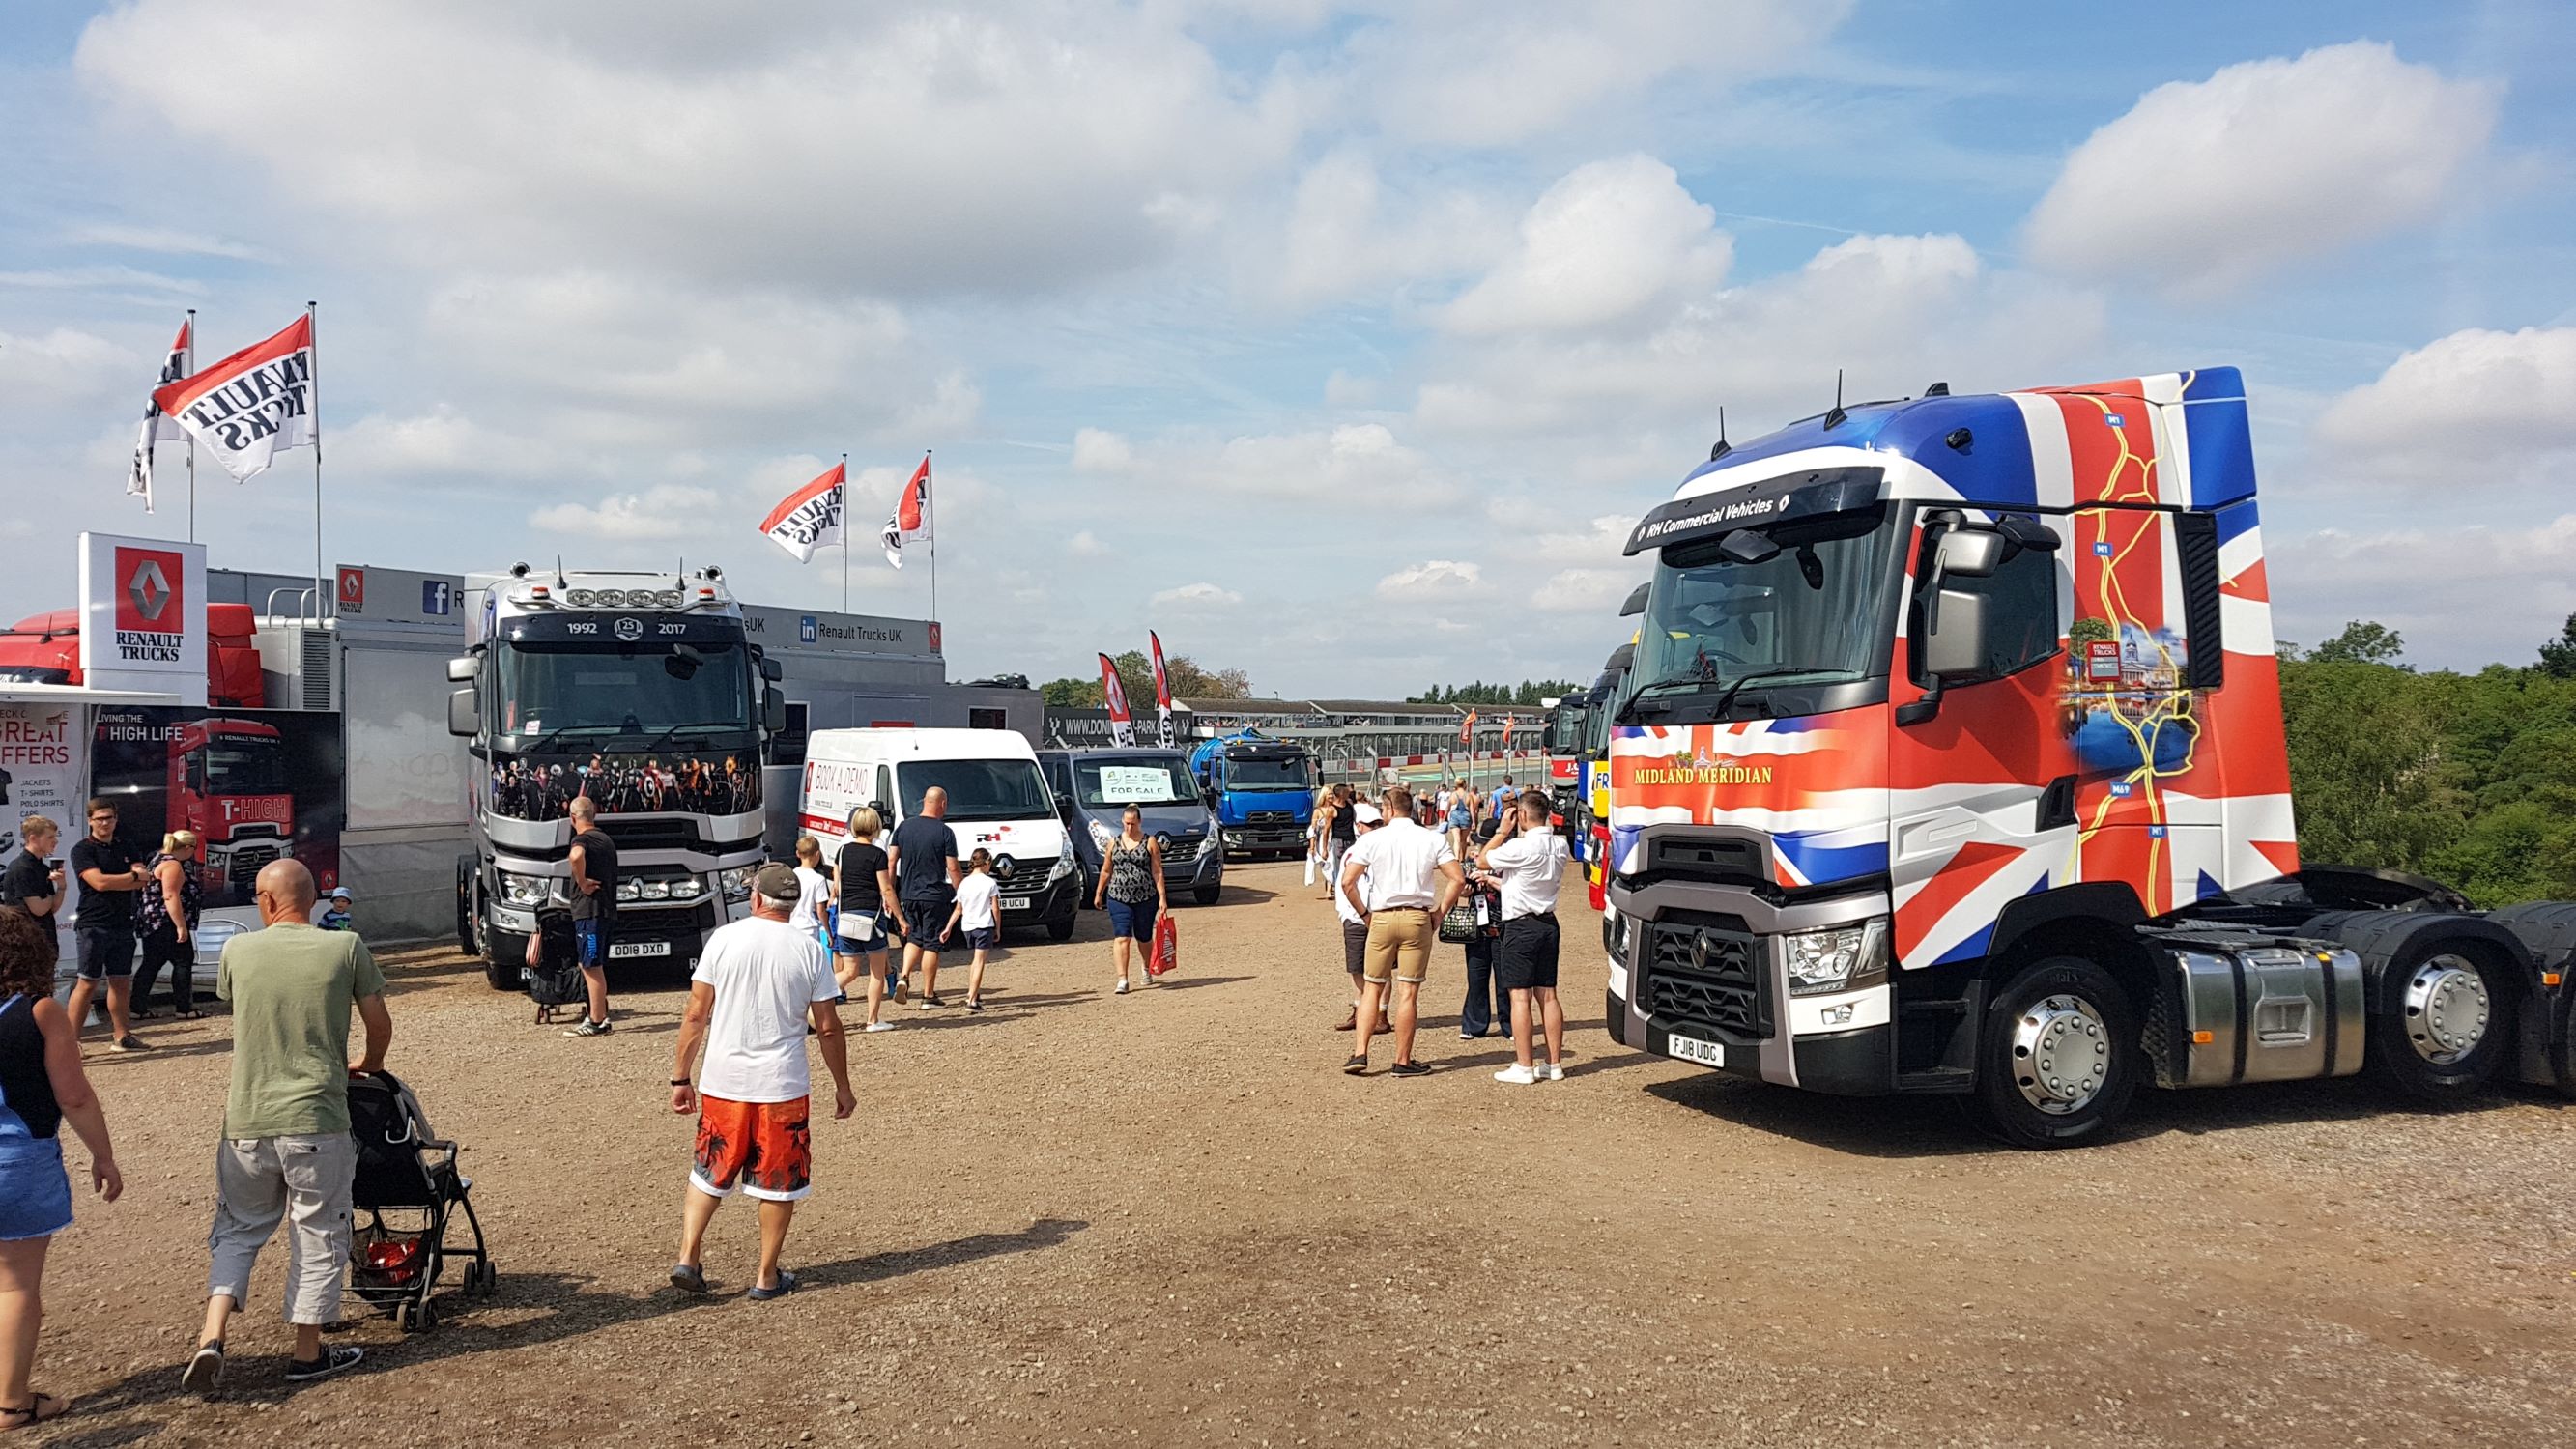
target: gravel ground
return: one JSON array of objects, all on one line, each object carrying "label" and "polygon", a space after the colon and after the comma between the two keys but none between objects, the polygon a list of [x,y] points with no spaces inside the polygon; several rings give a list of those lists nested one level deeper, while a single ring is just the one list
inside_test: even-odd
[{"label": "gravel ground", "polygon": [[454,1299],[436,1331],[408,1338],[355,1308],[342,1338],[371,1349],[361,1372],[290,1393],[283,1383],[282,1243],[264,1256],[222,1400],[178,1397],[176,1369],[197,1320],[227,1048],[225,1021],[158,1026],[149,1056],[92,1055],[129,1186],[56,1242],[38,1383],[81,1400],[47,1443],[784,1444],[1528,1443],[2329,1445],[2567,1444],[2576,1284],[2576,1110],[2524,1092],[2440,1116],[2390,1109],[2359,1083],[2147,1096],[2121,1141],[2089,1152],[2014,1154],[1971,1139],[1942,1102],[1821,1099],[1746,1085],[1620,1049],[1603,1034],[1591,921],[1568,920],[1572,1055],[1564,1082],[1508,1089],[1489,1079],[1508,1048],[1456,1039],[1459,955],[1445,947],[1433,973],[1420,1079],[1341,1077],[1343,987],[1331,909],[1281,864],[1240,869],[1220,906],[1181,912],[1186,965],[1171,985],[1113,998],[1100,917],[1063,946],[1027,938],[994,965],[988,1013],[901,1011],[899,1031],[850,1039],[860,1115],[816,1125],[818,1184],[788,1247],[807,1289],[773,1304],[747,1302],[753,1214],[730,1204],[711,1235],[707,1301],[665,1287],[690,1136],[663,1089],[682,992],[669,980],[623,991],[613,1038],[565,1041],[450,950],[387,952],[398,1035],[392,1060],[465,1155],[503,1277],[495,1296]]}]

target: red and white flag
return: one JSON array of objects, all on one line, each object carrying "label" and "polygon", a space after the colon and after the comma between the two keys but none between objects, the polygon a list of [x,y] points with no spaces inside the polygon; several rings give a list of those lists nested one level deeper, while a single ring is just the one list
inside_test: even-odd
[{"label": "red and white flag", "polygon": [[1157,698],[1160,746],[1167,749],[1174,747],[1174,720],[1173,705],[1163,652],[1157,632],[1149,630],[1152,672]]},{"label": "red and white flag", "polygon": [[[187,442],[190,434],[174,419],[167,416],[155,400],[148,398],[126,488],[128,496],[141,495],[148,515],[154,511],[153,486],[156,442],[164,440]],[[180,381],[193,369],[193,318],[184,318],[160,372],[156,388]]]},{"label": "red and white flag", "polygon": [[1113,660],[1103,652],[1098,655],[1102,673],[1104,700],[1110,719],[1113,744],[1122,747],[1133,747],[1134,739],[1132,719],[1119,675]]},{"label": "red and white flag", "polygon": [[1504,720],[1501,736],[1501,748],[1508,750],[1511,736],[1518,717],[1507,715]]},{"label": "red and white flag", "polygon": [[312,318],[308,313],[283,330],[196,373],[155,390],[152,402],[209,452],[236,480],[245,481],[270,467],[277,450],[318,445]]},{"label": "red and white flag", "polygon": [[1472,707],[1463,718],[1459,738],[1462,743],[1469,743],[1472,739],[1472,732],[1477,720],[1477,712]]},{"label": "red and white flag", "polygon": [[881,543],[890,566],[900,569],[902,565],[901,546],[904,540],[931,537],[931,505],[930,488],[931,456],[928,452],[905,487],[891,516],[881,535]]},{"label": "red and white flag", "polygon": [[802,563],[809,561],[815,549],[824,545],[844,542],[843,525],[846,497],[846,461],[831,468],[781,501],[760,524],[760,531]]}]

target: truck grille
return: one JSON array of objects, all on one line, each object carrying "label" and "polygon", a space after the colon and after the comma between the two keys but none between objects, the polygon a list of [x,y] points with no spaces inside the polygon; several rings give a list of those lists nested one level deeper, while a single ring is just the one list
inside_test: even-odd
[{"label": "truck grille", "polygon": [[1771,1023],[1761,941],[1733,917],[1685,915],[1657,920],[1648,927],[1649,950],[1642,996],[1645,1011],[1670,1025],[1694,1025],[1757,1040],[1768,1038]]},{"label": "truck grille", "polygon": [[234,886],[245,889],[252,888],[259,871],[285,854],[282,844],[263,842],[239,845],[230,854],[226,867],[228,878]]},{"label": "truck grille", "polygon": [[1245,826],[1255,829],[1283,829],[1294,828],[1295,822],[1293,812],[1282,810],[1268,811],[1248,811],[1245,816]]}]

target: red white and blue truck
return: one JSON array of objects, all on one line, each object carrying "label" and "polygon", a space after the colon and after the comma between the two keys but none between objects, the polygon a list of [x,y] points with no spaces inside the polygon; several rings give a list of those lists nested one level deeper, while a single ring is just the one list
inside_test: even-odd
[{"label": "red white and blue truck", "polygon": [[1635,528],[1626,549],[1656,560],[1609,747],[1608,1024],[1621,1043],[1765,1082],[1839,1094],[1956,1093],[2005,1141],[2041,1148],[2099,1139],[2144,1085],[2206,1086],[2370,1072],[2415,1099],[2448,1101],[2506,1074],[2576,1092],[2569,1039],[2576,904],[2538,903],[2483,913],[2437,883],[2385,872],[2302,865],[2298,854],[2246,405],[2237,371],[2221,368],[2072,387],[1852,405],[1713,454]]}]

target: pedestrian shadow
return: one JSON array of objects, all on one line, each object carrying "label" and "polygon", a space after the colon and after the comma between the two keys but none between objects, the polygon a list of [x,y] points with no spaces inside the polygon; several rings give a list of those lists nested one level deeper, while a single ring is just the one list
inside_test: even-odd
[{"label": "pedestrian shadow", "polygon": [[1007,1233],[981,1233],[918,1248],[891,1250],[797,1269],[800,1287],[822,1287],[874,1282],[1057,1245],[1089,1226],[1086,1220],[1038,1219],[1026,1230]]},{"label": "pedestrian shadow", "polygon": [[1188,989],[1229,984],[1256,979],[1248,974],[1227,976],[1198,976],[1175,980],[1168,977],[1156,980],[1150,991]]},{"label": "pedestrian shadow", "polygon": [[[128,1423],[93,1427],[67,1434],[59,1434],[44,1441],[52,1449],[111,1449],[147,1438],[159,1432],[159,1425],[139,1423]],[[73,1409],[77,1414],[89,1404],[85,1399]]]}]

